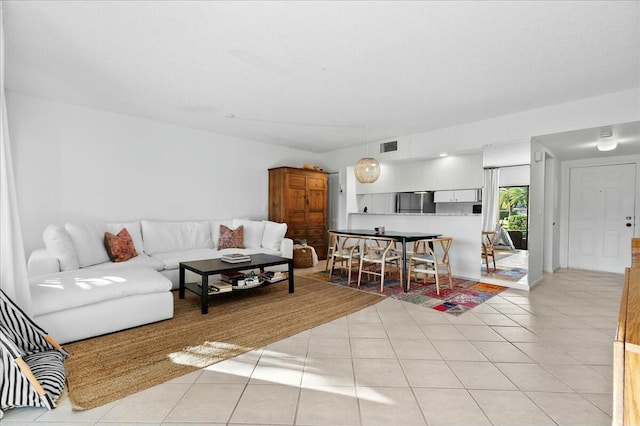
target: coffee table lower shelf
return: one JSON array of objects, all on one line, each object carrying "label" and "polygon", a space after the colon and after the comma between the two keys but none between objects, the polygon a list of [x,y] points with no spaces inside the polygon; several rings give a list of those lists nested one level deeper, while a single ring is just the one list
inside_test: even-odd
[{"label": "coffee table lower shelf", "polygon": [[[244,286],[233,286],[231,290],[221,291],[209,291],[207,296],[214,296],[233,292],[242,291],[263,287],[279,283],[289,279],[286,277],[275,281],[261,281],[258,285]],[[185,282],[185,288],[198,295],[202,295],[202,284],[195,282]],[[219,281],[215,281],[213,284],[214,286]],[[224,284],[221,280],[219,283]]]},{"label": "coffee table lower shelf", "polygon": [[[201,308],[202,314],[207,314],[209,302],[211,298],[222,294],[253,289],[279,283],[285,281],[289,281],[289,293],[294,293],[293,259],[264,254],[259,254],[255,255],[251,255],[251,261],[247,262],[232,264],[224,262],[219,259],[211,259],[179,263],[179,299],[185,298],[185,288],[201,297]],[[227,291],[223,292],[213,292],[203,291],[203,288],[208,288],[210,276],[232,271],[242,271],[258,269],[262,272],[265,267],[288,264],[288,277],[284,279],[272,282],[268,281],[263,281],[260,285],[247,287],[239,287],[233,288],[231,292]],[[185,282],[185,270],[193,272],[201,277],[201,284]]]}]

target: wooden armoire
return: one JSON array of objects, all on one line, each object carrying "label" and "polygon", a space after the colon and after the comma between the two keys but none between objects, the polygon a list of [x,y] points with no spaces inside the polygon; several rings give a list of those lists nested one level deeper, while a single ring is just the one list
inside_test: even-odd
[{"label": "wooden armoire", "polygon": [[288,227],[286,237],[293,239],[305,239],[308,245],[314,247],[319,259],[326,259],[327,249],[328,195],[327,172],[310,169],[287,167],[269,168],[269,220],[277,222],[287,223]]}]

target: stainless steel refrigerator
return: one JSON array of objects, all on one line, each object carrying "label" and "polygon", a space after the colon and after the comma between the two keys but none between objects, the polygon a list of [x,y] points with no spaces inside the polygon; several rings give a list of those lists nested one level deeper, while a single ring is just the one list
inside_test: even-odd
[{"label": "stainless steel refrigerator", "polygon": [[435,213],[434,192],[432,191],[421,191],[417,192],[402,192],[396,194],[396,212],[401,213]]}]

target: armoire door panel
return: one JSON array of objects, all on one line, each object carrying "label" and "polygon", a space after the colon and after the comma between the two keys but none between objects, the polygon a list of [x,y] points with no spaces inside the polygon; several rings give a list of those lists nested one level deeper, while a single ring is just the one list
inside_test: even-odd
[{"label": "armoire door panel", "polygon": [[307,216],[307,222],[311,225],[315,225],[324,224],[326,220],[326,214],[323,212],[309,212]]},{"label": "armoire door panel", "polygon": [[309,190],[308,193],[309,200],[308,207],[309,211],[326,211],[326,191],[322,190]]},{"label": "armoire door panel", "polygon": [[287,192],[287,197],[286,201],[287,205],[287,210],[292,211],[300,211],[304,212],[307,208],[306,191],[302,189],[289,189]]},{"label": "armoire door panel", "polygon": [[320,177],[311,176],[307,178],[307,188],[312,190],[315,189],[325,190],[326,188],[326,177],[327,176],[323,175]]},{"label": "armoire door panel", "polygon": [[289,212],[288,217],[288,222],[292,224],[306,224],[307,222],[306,217],[307,217],[306,213],[302,212]]},{"label": "armoire door panel", "polygon": [[289,174],[289,183],[288,187],[291,188],[297,188],[301,189],[306,190],[306,177],[303,175]]}]

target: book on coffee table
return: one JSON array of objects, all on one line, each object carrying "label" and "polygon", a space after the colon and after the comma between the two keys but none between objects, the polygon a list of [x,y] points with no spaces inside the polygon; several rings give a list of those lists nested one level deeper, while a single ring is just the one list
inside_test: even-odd
[{"label": "book on coffee table", "polygon": [[279,272],[273,271],[265,271],[262,275],[262,279],[267,282],[272,283],[278,282],[284,280],[288,278],[288,274],[287,273],[278,271]]},{"label": "book on coffee table", "polygon": [[230,272],[225,272],[220,274],[220,280],[225,283],[228,283],[233,285],[237,283],[238,280],[243,279],[244,279],[245,275],[245,274],[239,271],[228,271]]},{"label": "book on coffee table", "polygon": [[214,284],[209,286],[210,290],[211,290],[213,286],[213,292],[228,292],[232,291],[233,288],[231,284],[221,282],[217,282]]},{"label": "book on coffee table", "polygon": [[[214,283],[209,283],[207,287],[207,293],[210,295],[225,292],[229,292],[233,290],[233,286],[231,284],[220,282],[216,282]],[[198,282],[196,284],[200,287],[202,287],[202,283]]]},{"label": "book on coffee table", "polygon": [[230,253],[228,254],[224,254],[221,258],[222,261],[230,263],[239,263],[252,261],[249,255],[247,255],[240,253]]}]

